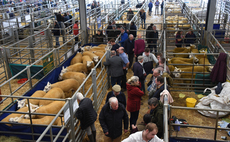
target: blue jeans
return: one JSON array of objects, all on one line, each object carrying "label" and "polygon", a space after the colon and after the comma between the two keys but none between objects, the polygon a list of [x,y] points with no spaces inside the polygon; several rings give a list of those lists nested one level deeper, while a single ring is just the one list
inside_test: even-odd
[{"label": "blue jeans", "polygon": [[121,77],[111,77],[111,83],[112,87],[117,83],[119,85],[121,85]]},{"label": "blue jeans", "polygon": [[[145,28],[145,19],[141,19],[142,27],[142,28]],[[144,24],[144,27],[143,26]]]},{"label": "blue jeans", "polygon": [[151,16],[152,10],[152,8],[149,8],[149,16]]},{"label": "blue jeans", "polygon": [[54,37],[56,38],[56,46],[60,46],[59,41],[59,36]]},{"label": "blue jeans", "polygon": [[163,8],[161,8],[161,15],[163,15]]}]

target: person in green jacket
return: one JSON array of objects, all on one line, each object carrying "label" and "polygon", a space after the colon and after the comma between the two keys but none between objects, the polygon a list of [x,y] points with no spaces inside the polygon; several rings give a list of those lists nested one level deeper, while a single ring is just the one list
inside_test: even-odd
[{"label": "person in green jacket", "polygon": [[[158,100],[157,98],[153,97],[152,98],[148,100],[149,109],[147,113],[147,114],[144,115],[144,121],[147,120],[151,121],[151,122],[156,124],[158,128],[158,132],[157,136],[160,138],[163,138],[163,103]],[[148,117],[151,119],[146,119]],[[146,124],[150,122],[145,122]]]}]

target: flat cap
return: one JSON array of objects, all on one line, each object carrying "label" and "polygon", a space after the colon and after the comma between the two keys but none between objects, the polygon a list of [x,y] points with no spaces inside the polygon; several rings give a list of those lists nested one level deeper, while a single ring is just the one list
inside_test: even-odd
[{"label": "flat cap", "polygon": [[120,85],[114,85],[112,88],[112,90],[116,92],[120,92],[121,90],[121,89]]}]

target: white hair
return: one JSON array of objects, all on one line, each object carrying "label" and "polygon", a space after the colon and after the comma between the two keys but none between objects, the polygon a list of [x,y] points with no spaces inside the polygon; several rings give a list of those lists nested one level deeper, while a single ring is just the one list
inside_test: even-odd
[{"label": "white hair", "polygon": [[128,78],[128,83],[133,83],[139,81],[139,77],[137,76],[132,76],[129,80]]},{"label": "white hair", "polygon": [[84,97],[82,93],[78,92],[76,96],[77,100],[81,101],[82,99],[83,101]]},{"label": "white hair", "polygon": [[132,33],[131,35],[130,33],[129,38],[134,37]]},{"label": "white hair", "polygon": [[110,105],[113,103],[119,102],[118,101],[116,97],[111,97],[109,100]]}]

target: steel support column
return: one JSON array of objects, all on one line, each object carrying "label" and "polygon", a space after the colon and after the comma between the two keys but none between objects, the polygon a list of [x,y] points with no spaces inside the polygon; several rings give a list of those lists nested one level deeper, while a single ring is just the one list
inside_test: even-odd
[{"label": "steel support column", "polygon": [[206,45],[207,45],[209,37],[208,36],[208,32],[211,32],[213,29],[214,20],[215,16],[216,8],[216,0],[210,0],[208,1],[207,10],[206,20],[205,29],[205,37]]},{"label": "steel support column", "polygon": [[79,8],[80,22],[80,28],[83,33],[81,35],[82,40],[83,44],[82,45],[86,44],[88,40],[86,39],[88,39],[87,34],[88,36],[87,31],[88,33],[87,26],[86,11],[86,5],[85,0],[78,0],[79,4]]}]

